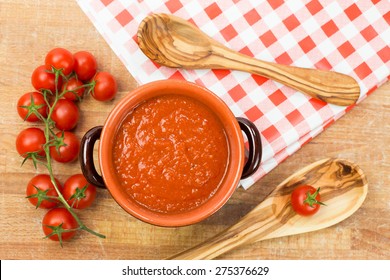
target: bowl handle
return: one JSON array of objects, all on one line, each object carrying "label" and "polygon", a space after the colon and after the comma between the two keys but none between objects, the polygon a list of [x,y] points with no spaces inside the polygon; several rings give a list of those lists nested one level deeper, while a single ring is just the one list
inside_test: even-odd
[{"label": "bowl handle", "polygon": [[95,142],[100,138],[103,126],[96,126],[89,130],[84,136],[81,141],[80,148],[79,159],[81,167],[82,172],[87,181],[92,184],[98,187],[102,188],[106,188],[103,178],[99,175],[95,167],[94,163],[93,154]]},{"label": "bowl handle", "polygon": [[237,120],[239,124],[241,129],[245,134],[248,140],[249,148],[247,160],[243,169],[243,173],[242,174],[241,179],[244,179],[252,175],[259,168],[261,161],[262,154],[262,150],[261,139],[260,134],[256,126],[250,121],[244,118],[237,117]]}]

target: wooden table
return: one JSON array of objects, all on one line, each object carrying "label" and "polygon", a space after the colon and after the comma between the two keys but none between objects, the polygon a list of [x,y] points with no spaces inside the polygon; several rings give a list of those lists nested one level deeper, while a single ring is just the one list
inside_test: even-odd
[{"label": "wooden table", "polygon": [[[1,89],[0,162],[1,185],[0,200],[0,259],[162,259],[204,241],[234,223],[262,200],[284,178],[305,165],[326,157],[340,157],[356,162],[364,169],[369,181],[369,194],[362,207],[351,217],[337,225],[321,231],[267,241],[242,247],[221,256],[222,259],[390,259],[390,82],[378,89],[367,99],[288,159],[248,190],[238,189],[228,203],[216,214],[207,220],[196,225],[179,228],[163,228],[149,225],[139,221],[127,214],[116,204],[107,191],[99,190],[96,202],[92,208],[80,212],[81,218],[92,228],[106,235],[107,239],[101,239],[84,232],[80,233],[70,242],[66,242],[62,250],[58,243],[42,239],[41,220],[46,210],[36,209],[25,199],[26,183],[37,173],[46,171],[41,168],[36,172],[30,162],[21,167],[21,160],[15,149],[15,138],[19,131],[30,124],[22,122],[16,112],[16,102],[22,94],[31,90],[30,77],[34,68],[43,63],[45,54],[56,45],[73,51],[88,50],[98,58],[99,69],[111,72],[118,79],[120,92],[114,101],[107,103],[98,102],[88,97],[80,104],[81,120],[75,132],[80,138],[89,128],[103,123],[107,115],[120,98],[137,86],[134,80],[110,48],[75,2],[54,0],[40,1],[0,0],[0,85]],[[81,172],[78,163],[66,164],[55,164],[54,169],[57,177],[63,182],[72,174]]]}]

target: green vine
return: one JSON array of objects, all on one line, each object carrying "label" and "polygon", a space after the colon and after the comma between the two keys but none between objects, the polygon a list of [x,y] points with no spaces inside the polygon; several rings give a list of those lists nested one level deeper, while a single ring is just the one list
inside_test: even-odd
[{"label": "green vine", "polygon": [[[78,228],[67,230],[63,229],[61,225],[54,227],[50,227],[53,231],[47,238],[53,235],[57,234],[62,247],[62,241],[61,234],[65,232],[83,230],[101,238],[105,238],[105,235],[99,233],[91,229],[84,224],[77,215],[73,208],[69,204],[63,196],[53,174],[52,159],[50,153],[50,147],[54,146],[58,149],[62,146],[66,145],[63,141],[63,134],[62,138],[57,136],[54,131],[55,125],[54,121],[51,118],[53,111],[59,99],[60,99],[68,92],[72,92],[77,96],[76,91],[82,88],[88,88],[88,92],[94,87],[94,83],[85,84],[72,90],[66,90],[66,85],[61,92],[58,90],[59,80],[60,77],[67,81],[67,77],[62,73],[62,69],[58,69],[52,68],[51,73],[55,74],[55,91],[54,93],[49,90],[43,89],[41,90],[48,109],[46,118],[37,110],[42,107],[32,103],[31,105],[24,108],[28,109],[28,115],[34,114],[44,123],[44,133],[46,142],[43,148],[46,156],[39,155],[39,152],[35,152],[27,153],[22,163],[22,165],[29,159],[31,159],[35,168],[40,164],[44,166],[48,171],[52,183],[59,197],[47,196],[47,192],[43,191],[39,191],[35,194],[26,198],[37,197],[39,205],[44,200],[52,201],[53,199],[57,199],[69,212],[74,218],[78,224]],[[54,99],[51,103],[49,99],[50,97]]]}]

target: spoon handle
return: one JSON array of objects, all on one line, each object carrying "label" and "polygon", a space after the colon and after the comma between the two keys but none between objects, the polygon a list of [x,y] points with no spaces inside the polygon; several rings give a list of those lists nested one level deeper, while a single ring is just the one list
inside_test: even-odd
[{"label": "spoon handle", "polygon": [[[171,257],[168,259],[179,259],[183,260],[200,259],[212,259],[241,245],[270,238],[277,228],[279,228],[280,224],[274,216],[272,206],[267,199],[255,208],[237,223],[217,235],[195,247],[189,249]],[[262,206],[268,204],[268,206]]]},{"label": "spoon handle", "polygon": [[360,95],[360,87],[354,78],[344,74],[336,72],[304,68],[278,64],[255,59],[231,50],[221,45],[213,45],[213,54],[210,58],[210,63],[218,68],[239,70],[263,76],[281,83],[320,100],[337,105],[344,106],[348,106],[354,104],[358,99]]}]

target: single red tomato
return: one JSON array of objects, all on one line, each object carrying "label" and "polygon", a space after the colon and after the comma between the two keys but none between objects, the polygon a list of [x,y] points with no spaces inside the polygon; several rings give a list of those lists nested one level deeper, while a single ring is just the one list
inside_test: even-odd
[{"label": "single red tomato", "polygon": [[[44,89],[49,90],[53,93],[55,93],[56,89],[55,84],[55,74],[50,71],[52,70],[45,65],[41,65],[34,70],[32,74],[31,79],[32,84],[35,89],[41,91]],[[62,83],[62,79],[63,78],[59,77],[57,83],[57,88],[60,88]]]},{"label": "single red tomato", "polygon": [[46,139],[44,133],[41,129],[33,127],[32,128],[28,128],[21,131],[18,135],[16,139],[16,148],[18,152],[21,156],[26,157],[27,153],[31,153],[35,152],[39,155],[41,156],[45,156],[45,152],[43,148],[44,144],[46,143]]},{"label": "single red tomato", "polygon": [[47,54],[45,58],[45,65],[51,69],[52,67],[58,70],[62,68],[62,73],[66,76],[70,74],[73,70],[74,64],[74,59],[72,53],[67,50],[63,48],[55,48],[50,51]]},{"label": "single red tomato", "polygon": [[48,211],[44,217],[42,221],[42,228],[44,233],[49,239],[62,242],[62,241],[71,239],[76,234],[76,230],[72,231],[68,231],[64,232],[64,230],[70,230],[78,228],[78,223],[72,215],[67,209],[63,208],[55,208]]},{"label": "single red tomato", "polygon": [[79,209],[83,209],[88,207],[92,204],[95,199],[96,195],[96,187],[88,182],[82,174],[75,174],[67,179],[64,185],[62,193],[64,197],[70,205],[74,208]]},{"label": "single red tomato", "polygon": [[59,100],[58,100],[53,110],[51,117],[54,122],[55,122],[55,126],[60,130],[72,130],[76,126],[79,119],[79,110],[77,106],[71,101],[66,99],[61,99]]},{"label": "single red tomato", "polygon": [[64,163],[74,161],[78,156],[80,146],[80,142],[76,135],[74,133],[67,131],[63,131],[65,132],[60,132],[56,133],[57,139],[59,141],[55,141],[55,142],[59,147],[54,146],[50,146],[50,154],[52,158],[58,162]]},{"label": "single red tomato", "polygon": [[90,53],[86,51],[79,51],[73,55],[74,57],[75,64],[74,65],[74,70],[77,75],[78,79],[85,81],[90,80],[95,74],[97,70],[97,63],[95,57]]},{"label": "single red tomato", "polygon": [[64,95],[64,98],[72,101],[76,101],[82,98],[85,90],[85,88],[81,86],[83,86],[83,83],[79,80],[74,77],[73,77],[69,79],[67,83],[63,85],[62,90],[62,91],[66,90],[67,91]]},{"label": "single red tomato", "polygon": [[[49,197],[59,197],[52,182],[49,175],[45,174],[40,174],[35,176],[31,179],[27,185],[26,192],[27,197],[30,203],[38,208],[45,208],[47,209],[55,207],[59,201],[54,198]],[[61,186],[58,180],[55,179],[56,184],[61,192]]]},{"label": "single red tomato", "polygon": [[307,216],[314,215],[320,209],[320,205],[325,205],[320,201],[321,197],[319,193],[321,188],[316,189],[309,185],[301,185],[293,190],[291,197],[291,204],[295,212],[303,216]]},{"label": "single red tomato", "polygon": [[38,92],[30,92],[26,93],[20,97],[17,103],[17,111],[19,115],[23,120],[31,122],[36,122],[40,120],[38,116],[36,116],[40,114],[42,117],[46,118],[47,116],[47,105],[44,98],[42,94]]},{"label": "single red tomato", "polygon": [[110,73],[104,72],[99,72],[94,76],[93,80],[95,83],[95,85],[91,92],[91,94],[96,100],[101,101],[108,101],[114,98],[117,92],[117,84],[115,79]]}]

